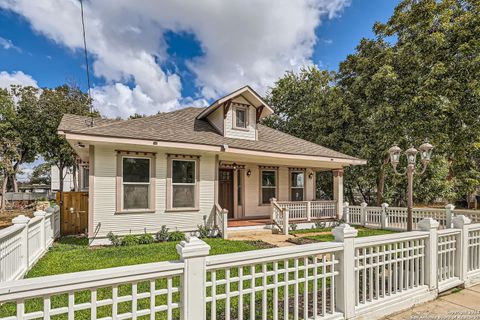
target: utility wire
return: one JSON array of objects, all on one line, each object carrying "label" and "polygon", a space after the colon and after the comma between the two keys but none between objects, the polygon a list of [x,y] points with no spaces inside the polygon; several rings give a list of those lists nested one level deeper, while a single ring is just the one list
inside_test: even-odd
[{"label": "utility wire", "polygon": [[[90,74],[88,56],[85,27],[84,17],[83,0],[78,0],[80,1],[81,13],[81,17],[83,36],[84,52],[86,68],[87,82],[88,95],[90,103],[90,113],[93,113],[93,108],[92,104],[91,91]],[[89,126],[93,126],[94,122],[93,115],[91,119],[89,122]]]}]

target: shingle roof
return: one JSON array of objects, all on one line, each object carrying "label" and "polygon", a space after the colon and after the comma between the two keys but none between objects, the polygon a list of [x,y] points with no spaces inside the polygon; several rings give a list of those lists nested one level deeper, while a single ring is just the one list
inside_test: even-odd
[{"label": "shingle roof", "polygon": [[206,108],[186,108],[177,111],[162,113],[148,117],[126,120],[112,120],[100,119],[96,120],[94,126],[90,127],[85,123],[86,117],[68,115],[64,116],[59,126],[59,131],[99,136],[177,142],[221,146],[226,144],[230,147],[258,151],[325,157],[353,160],[360,160],[341,153],[262,125],[258,124],[258,140],[256,141],[242,139],[228,138],[218,133],[208,121],[196,118]]}]

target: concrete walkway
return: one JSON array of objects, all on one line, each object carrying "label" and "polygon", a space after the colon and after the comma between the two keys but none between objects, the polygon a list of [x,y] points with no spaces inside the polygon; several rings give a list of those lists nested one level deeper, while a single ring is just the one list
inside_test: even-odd
[{"label": "concrete walkway", "polygon": [[228,240],[243,240],[241,241],[249,240],[261,240],[267,243],[280,247],[287,246],[291,246],[296,245],[286,241],[286,240],[294,236],[287,236],[279,234],[272,234],[272,230],[267,230],[260,229],[256,230],[231,231],[228,232]]},{"label": "concrete walkway", "polygon": [[444,294],[440,295],[436,300],[418,305],[410,309],[384,318],[385,320],[416,319],[467,319],[471,320],[476,319],[480,319],[480,284],[457,292]]}]

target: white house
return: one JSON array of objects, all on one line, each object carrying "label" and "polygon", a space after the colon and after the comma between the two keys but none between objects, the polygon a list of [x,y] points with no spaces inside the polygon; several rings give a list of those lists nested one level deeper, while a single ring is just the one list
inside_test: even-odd
[{"label": "white house", "polygon": [[343,199],[343,167],[365,164],[364,160],[355,158],[261,125],[259,121],[274,112],[253,89],[246,86],[216,101],[207,108],[188,108],[138,119],[122,120],[93,119],[93,123],[84,117],[65,114],[58,129],[75,149],[82,161],[89,163],[89,224],[88,233],[95,243],[101,242],[109,231],[119,234],[155,232],[163,225],[183,231],[196,230],[197,226],[211,220],[219,208],[228,210],[228,221],[260,218],[269,219],[272,213],[271,198],[277,199],[281,202],[315,205],[315,173],[321,171],[332,171],[334,182],[334,198],[331,202],[335,214],[340,215]]}]

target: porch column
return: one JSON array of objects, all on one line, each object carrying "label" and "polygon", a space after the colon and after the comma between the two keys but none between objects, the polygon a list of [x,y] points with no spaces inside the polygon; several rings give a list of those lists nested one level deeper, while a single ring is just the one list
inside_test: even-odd
[{"label": "porch column", "polygon": [[336,205],[336,210],[338,219],[342,219],[343,217],[343,169],[334,169],[336,170],[332,170],[333,178],[333,191],[334,201]]}]

